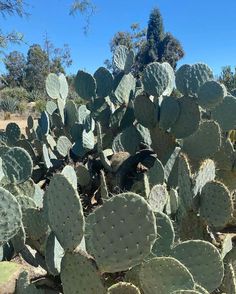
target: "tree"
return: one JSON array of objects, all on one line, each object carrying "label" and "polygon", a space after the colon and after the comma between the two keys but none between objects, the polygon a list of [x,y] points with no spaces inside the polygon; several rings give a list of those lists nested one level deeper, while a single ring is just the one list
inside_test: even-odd
[{"label": "tree", "polygon": [[61,73],[65,73],[65,68],[71,66],[72,62],[70,49],[68,45],[69,44],[64,44],[62,48],[56,48],[55,46],[49,38],[46,32],[44,39],[44,46],[43,44],[44,49],[48,56],[49,61],[50,61],[48,65],[49,65],[48,71],[51,72],[58,74]]},{"label": "tree", "polygon": [[[22,17],[27,14],[25,10],[25,4],[23,0],[0,0],[0,12],[1,16],[5,18],[8,16],[18,15],[18,16]],[[22,42],[24,36],[20,33],[15,31],[9,32],[8,33],[4,32],[0,29],[0,47],[4,48],[8,46],[9,43],[18,43]]]},{"label": "tree", "polygon": [[141,29],[139,24],[137,23],[133,23],[130,27],[130,31],[121,32],[117,32],[113,37],[110,43],[110,49],[112,53],[113,53],[118,45],[123,45],[127,47],[128,49],[137,50],[140,48],[144,41],[144,39],[146,35],[146,31],[145,29]]},{"label": "tree", "polygon": [[234,68],[234,72],[231,68],[231,66],[224,66],[222,69],[222,70],[219,77],[219,82],[220,82],[225,85],[228,91],[231,92],[236,89],[236,67]]},{"label": "tree", "polygon": [[140,71],[142,71],[146,65],[150,63],[155,61],[162,62],[166,62],[170,63],[173,68],[175,69],[179,60],[184,56],[184,52],[181,43],[169,32],[165,33],[164,29],[163,20],[159,10],[156,8],[151,11],[149,20],[148,24],[147,35],[146,41],[138,52],[136,60],[136,64]]},{"label": "tree", "polygon": [[42,49],[40,45],[36,44],[35,44],[31,46],[30,47],[27,54],[27,60],[25,73],[26,87],[28,91],[38,90],[39,91],[44,91],[45,85],[45,80],[49,72],[48,70],[49,68],[49,59],[47,53],[43,50]]},{"label": "tree", "polygon": [[78,11],[82,16],[86,17],[85,18],[85,24],[83,28],[85,34],[87,34],[90,26],[90,22],[91,18],[94,14],[96,10],[96,6],[94,5],[93,1],[89,0],[74,0],[71,6],[70,13],[70,15],[76,15]]},{"label": "tree", "polygon": [[178,61],[182,58],[184,57],[184,52],[182,46],[178,40],[170,33],[166,33],[164,38],[160,44],[158,50],[159,56],[159,61],[163,62],[167,61],[175,70]]},{"label": "tree", "polygon": [[[126,46],[128,49],[133,50],[136,52],[140,49],[145,41],[146,31],[146,29],[141,29],[139,24],[138,23],[135,23],[131,24],[130,29],[131,30],[123,32],[121,31],[116,33],[113,37],[110,43],[110,50],[112,54],[113,54],[117,46],[122,45]],[[107,59],[104,63],[108,69],[113,70],[113,68],[111,60]]]},{"label": "tree", "polygon": [[23,54],[17,51],[14,51],[10,53],[4,58],[4,62],[7,72],[5,76],[5,80],[7,83],[9,87],[23,87],[24,85],[24,81],[26,64],[26,60]]}]

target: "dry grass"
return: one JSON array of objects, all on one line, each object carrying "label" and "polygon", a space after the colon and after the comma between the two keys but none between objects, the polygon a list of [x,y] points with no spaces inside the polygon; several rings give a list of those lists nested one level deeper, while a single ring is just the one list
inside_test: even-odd
[{"label": "dry grass", "polygon": [[20,128],[22,133],[25,134],[25,128],[27,125],[27,118],[23,117],[15,116],[13,114],[9,120],[0,119],[0,130],[5,130],[8,123],[13,122],[15,122]]}]

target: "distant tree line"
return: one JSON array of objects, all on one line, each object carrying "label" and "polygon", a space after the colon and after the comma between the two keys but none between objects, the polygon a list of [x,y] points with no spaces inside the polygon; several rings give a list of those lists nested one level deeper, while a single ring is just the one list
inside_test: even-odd
[{"label": "distant tree line", "polygon": [[6,70],[6,74],[3,75],[3,79],[8,87],[23,87],[29,91],[38,90],[43,90],[45,86],[45,80],[48,74],[51,72],[59,74],[60,73],[65,73],[65,67],[70,66],[72,62],[70,52],[69,46],[65,44],[63,48],[55,48],[52,42],[46,37],[44,44],[44,49],[38,44],[34,44],[30,46],[26,56],[18,51],[13,51],[4,57],[3,61],[5,65]]}]

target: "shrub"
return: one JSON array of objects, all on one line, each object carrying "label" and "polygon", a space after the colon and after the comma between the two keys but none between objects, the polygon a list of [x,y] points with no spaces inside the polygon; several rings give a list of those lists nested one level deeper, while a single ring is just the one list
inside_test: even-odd
[{"label": "shrub", "polygon": [[35,109],[37,112],[41,112],[45,110],[46,108],[46,101],[44,100],[40,100],[42,99],[35,101]]},{"label": "shrub", "polygon": [[0,98],[2,99],[11,98],[15,99],[19,101],[28,101],[29,99],[29,94],[27,90],[22,87],[18,87],[12,88],[6,87],[0,91]]}]

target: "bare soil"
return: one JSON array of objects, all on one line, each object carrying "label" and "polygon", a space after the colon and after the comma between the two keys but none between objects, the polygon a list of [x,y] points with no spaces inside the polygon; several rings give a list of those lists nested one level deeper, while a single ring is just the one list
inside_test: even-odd
[{"label": "bare soil", "polygon": [[0,118],[0,130],[3,131],[6,129],[7,124],[11,122],[15,122],[20,128],[22,133],[25,134],[25,128],[27,125],[27,119],[26,117],[14,116],[16,115],[11,115],[11,118],[9,120],[5,120],[2,118]]}]

